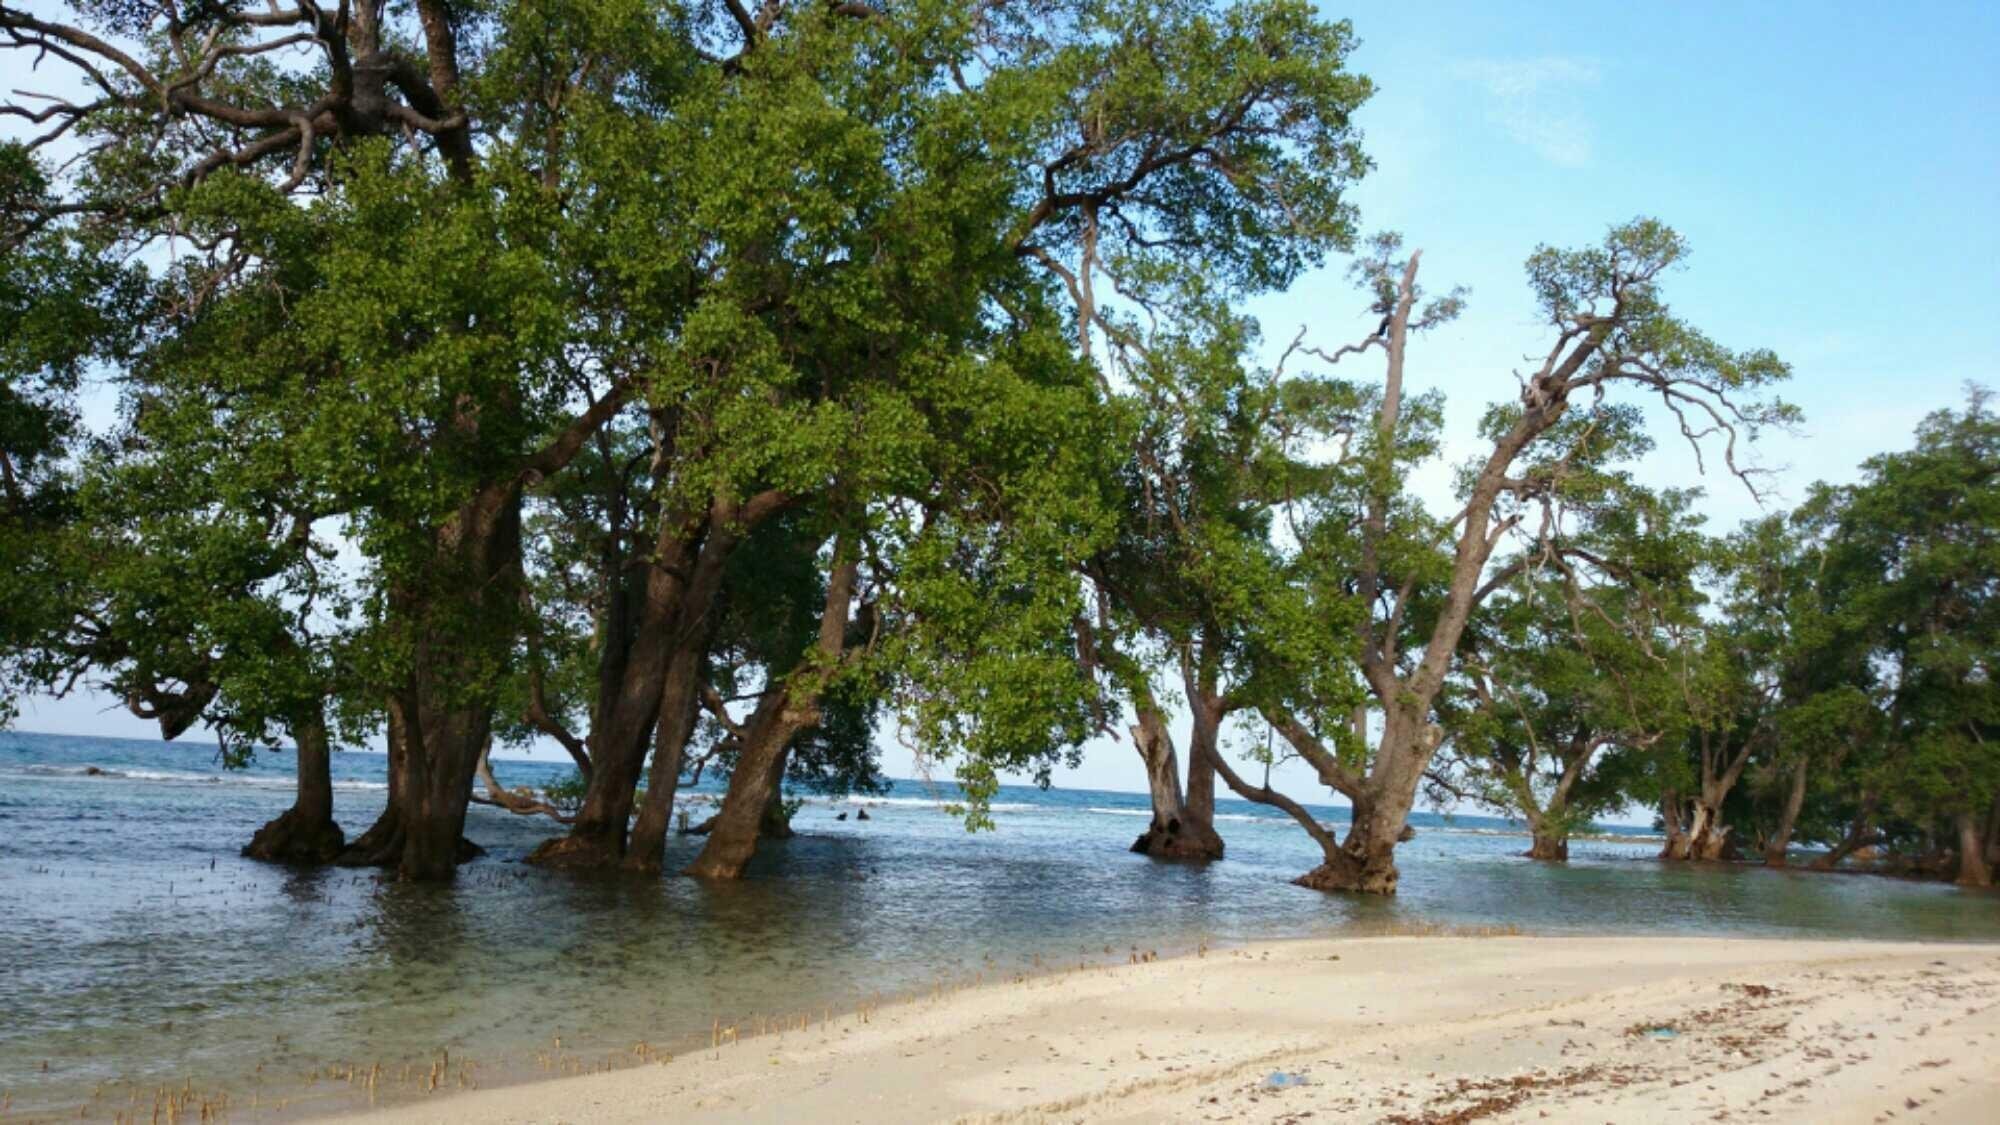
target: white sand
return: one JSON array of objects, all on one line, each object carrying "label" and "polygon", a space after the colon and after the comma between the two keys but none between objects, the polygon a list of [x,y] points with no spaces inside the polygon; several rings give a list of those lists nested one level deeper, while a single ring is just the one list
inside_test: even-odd
[{"label": "white sand", "polygon": [[[786,1034],[761,1036],[637,1068],[434,1097],[356,1118],[374,1122],[555,1122],[1246,1121],[1649,1121],[2000,1122],[2000,946],[1684,939],[1396,937],[1295,942],[985,986],[888,1007]],[[1308,1085],[1270,1089],[1272,1072],[1303,1075]]]}]

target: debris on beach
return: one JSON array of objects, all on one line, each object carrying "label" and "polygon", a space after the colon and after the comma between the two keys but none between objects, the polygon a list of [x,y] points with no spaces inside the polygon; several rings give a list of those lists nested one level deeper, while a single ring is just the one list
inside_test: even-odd
[{"label": "debris on beach", "polygon": [[1284,1089],[1310,1085],[1310,1080],[1305,1074],[1301,1073],[1274,1071],[1263,1081],[1263,1086],[1267,1089]]}]

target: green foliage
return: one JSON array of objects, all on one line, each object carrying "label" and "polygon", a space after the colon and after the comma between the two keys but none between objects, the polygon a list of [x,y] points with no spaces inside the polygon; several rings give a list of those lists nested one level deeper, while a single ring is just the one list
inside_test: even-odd
[{"label": "green foliage", "polygon": [[2000,573],[2000,498],[1993,482],[2000,473],[2000,429],[1986,389],[1974,387],[1962,410],[1933,413],[1918,429],[1915,448],[1865,461],[1863,483],[1819,498],[1834,514],[1829,571],[1847,618],[1841,624],[1867,641],[1870,667],[1879,678],[1878,697],[1887,715],[1887,753],[1866,769],[1866,785],[1881,792],[1898,815],[1924,824],[1949,813],[1987,811],[2000,789],[2000,750],[1996,750],[2000,700],[1993,661],[2000,648],[2000,600],[1996,600],[1995,575]]},{"label": "green foliage", "polygon": [[1685,647],[1697,633],[1705,603],[1696,581],[1716,550],[1689,509],[1698,493],[1647,490],[1599,460],[1585,459],[1564,479],[1574,511],[1560,539],[1546,539],[1518,559],[1501,565],[1519,573],[1482,608],[1466,636],[1458,681],[1442,707],[1452,742],[1434,774],[1433,795],[1446,801],[1461,794],[1505,814],[1524,817],[1541,835],[1564,837],[1596,817],[1620,810],[1635,793],[1658,747],[1683,745],[1689,716],[1681,674],[1692,655]]},{"label": "green foliage", "polygon": [[[19,693],[70,685],[81,670],[79,657],[60,648],[77,591],[90,577],[91,562],[70,530],[81,505],[71,467],[90,448],[79,424],[78,397],[91,365],[119,361],[136,342],[130,309],[144,301],[138,273],[60,225],[15,234],[0,226],[0,401],[0,600],[8,609],[0,619],[0,725],[11,719]],[[0,215],[50,202],[50,187],[43,165],[17,144],[0,144]]]},{"label": "green foliage", "polygon": [[1646,801],[1701,792],[1722,800],[1726,818],[1756,839],[1785,828],[1785,809],[1802,770],[1805,782],[1792,839],[1831,847],[1846,837],[1884,839],[1921,855],[1949,836],[1953,814],[1989,815],[2000,781],[2000,760],[1991,747],[1992,588],[1996,510],[1990,501],[2000,448],[1984,391],[1973,389],[1964,411],[1933,414],[1919,430],[1917,448],[1868,460],[1860,484],[1816,487],[1796,511],[1750,521],[1713,551],[1706,583],[1717,595],[1716,605],[1686,632],[1677,696],[1660,700],[1658,713],[1684,717],[1686,736],[1662,740],[1624,785],[1625,796]]},{"label": "green foliage", "polygon": [[[1863,480],[1712,541],[1689,514],[1695,493],[1644,488],[1638,472],[1661,420],[1752,483],[1742,446],[1798,414],[1770,392],[1790,371],[1771,351],[1728,349],[1673,313],[1663,282],[1689,255],[1680,234],[1642,217],[1579,249],[1538,248],[1525,268],[1552,350],[1480,423],[1487,451],[1461,468],[1459,511],[1429,511],[1404,483],[1440,456],[1445,403],[1396,370],[1387,384],[1334,377],[1334,360],[1385,350],[1390,318],[1420,335],[1460,313],[1464,292],[1424,293],[1400,237],[1367,241],[1350,269],[1385,335],[1335,352],[1296,345],[1271,367],[1240,304],[1356,247],[1350,185],[1369,168],[1351,119],[1373,91],[1348,65],[1355,34],[1302,0],[912,0],[881,11],[803,1],[746,8],[637,0],[515,0],[456,9],[448,60],[401,5],[383,10],[385,49],[407,72],[362,91],[338,35],[280,66],[233,5],[164,9],[88,0],[65,15],[130,47],[92,106],[57,119],[81,155],[57,176],[32,144],[0,144],[0,721],[18,694],[93,681],[172,733],[206,720],[238,758],[328,714],[340,738],[362,737],[411,700],[461,733],[524,743],[552,729],[594,736],[648,645],[643,607],[688,581],[677,560],[729,543],[720,594],[674,627],[708,636],[693,768],[731,769],[745,703],[777,694],[811,719],[792,741],[786,783],[821,792],[873,791],[886,709],[909,746],[956,767],[976,827],[1004,772],[1042,777],[1128,707],[1162,708],[1175,693],[1222,713],[1288,718],[1330,749],[1324,776],[1373,768],[1357,705],[1449,729],[1453,784],[1477,800],[1568,828],[1618,806],[1749,778],[1730,814],[1762,830],[1801,762],[1813,780],[1800,832],[1820,841],[1869,822],[1926,846],[1956,813],[1985,814],[2000,789],[1994,674],[2000,434],[1984,390],[1924,423],[1915,449],[1870,460]],[[107,433],[82,433],[78,401],[101,385],[122,395]],[[35,49],[39,33],[9,11],[7,49]],[[825,604],[847,563],[859,565],[852,605]],[[585,790],[571,777],[546,795],[573,810]]]},{"label": "green foliage", "polygon": [[[1001,102],[1033,107],[1032,113],[1002,112],[1000,120],[1020,121],[1023,154],[1048,170],[1049,198],[1106,196],[1101,214],[1086,206],[1056,215],[1035,238],[1062,246],[1101,238],[1104,258],[1147,287],[1170,278],[1200,277],[1248,292],[1281,286],[1353,237],[1354,210],[1341,191],[1368,166],[1349,118],[1373,91],[1367,79],[1344,69],[1355,42],[1350,24],[1323,20],[1305,0],[1260,0],[1225,5],[1084,0],[1045,14],[1031,5],[996,6],[992,14],[1003,42],[1026,49],[1036,66],[994,75],[986,85]],[[1145,192],[1111,195],[1109,186],[1144,180]]]},{"label": "green foliage", "polygon": [[581,806],[586,790],[586,784],[581,774],[573,770],[540,787],[541,800],[566,815],[573,815]]}]

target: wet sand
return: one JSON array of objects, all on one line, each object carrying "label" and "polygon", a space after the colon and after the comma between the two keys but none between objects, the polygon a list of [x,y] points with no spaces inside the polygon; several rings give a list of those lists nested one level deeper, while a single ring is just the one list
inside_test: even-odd
[{"label": "wet sand", "polygon": [[1166,961],[1073,971],[956,991],[739,1040],[631,1069],[432,1097],[349,1119],[368,1122],[943,1121],[1369,1121],[1374,1122],[1755,1120],[1876,1123],[1994,1121],[2000,1096],[2000,945],[1509,936],[1368,938],[1277,943]]}]

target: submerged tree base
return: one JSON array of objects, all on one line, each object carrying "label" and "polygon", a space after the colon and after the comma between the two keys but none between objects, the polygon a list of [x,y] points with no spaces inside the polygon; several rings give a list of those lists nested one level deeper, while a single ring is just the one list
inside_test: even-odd
[{"label": "submerged tree base", "polygon": [[330,818],[312,816],[293,808],[259,828],[241,852],[243,856],[261,861],[288,865],[317,866],[331,863],[342,854],[346,845],[344,833]]},{"label": "submerged tree base", "polygon": [[735,880],[743,878],[750,856],[746,854],[739,859],[733,856],[711,856],[706,849],[682,873],[689,877],[707,880]]},{"label": "submerged tree base", "polygon": [[1523,854],[1528,858],[1545,861],[1559,862],[1566,861],[1569,857],[1567,838],[1535,835],[1529,850]]},{"label": "submerged tree base", "polygon": [[664,872],[664,852],[659,849],[647,850],[629,850],[620,862],[619,869],[624,872],[632,874],[656,877]]},{"label": "submerged tree base", "polygon": [[[384,813],[370,829],[346,847],[334,860],[337,865],[351,867],[401,868],[404,863],[409,842],[400,817],[392,810]],[[485,850],[468,839],[459,837],[454,857],[455,863],[462,864],[485,854]]]},{"label": "submerged tree base", "polygon": [[1151,825],[1137,837],[1129,850],[1134,853],[1161,859],[1202,862],[1222,859],[1224,855],[1224,843],[1211,829],[1203,830],[1190,824],[1184,832],[1182,821],[1170,820],[1164,825]]},{"label": "submerged tree base", "polygon": [[[796,835],[782,809],[773,802],[759,818],[755,831],[745,839],[740,832],[732,835],[718,846],[717,831],[725,826],[726,808],[702,823],[684,831],[683,835],[705,835],[711,841],[683,871],[684,876],[711,880],[733,880],[742,878],[761,841],[788,840]],[[650,867],[644,860],[628,863],[629,870],[661,870],[663,857],[653,857]]]},{"label": "submerged tree base", "polygon": [[336,859],[338,865],[356,867],[389,867],[400,861],[405,842],[400,818],[393,803],[370,828],[348,845]]},{"label": "submerged tree base", "polygon": [[1350,862],[1336,864],[1323,864],[1294,880],[1295,885],[1325,892],[1345,892],[1391,896],[1396,893],[1400,874],[1393,865],[1373,866]]},{"label": "submerged tree base", "polygon": [[769,840],[785,840],[793,838],[797,834],[790,824],[790,813],[775,801],[767,810],[759,825],[759,838]]},{"label": "submerged tree base", "polygon": [[1985,888],[1994,886],[1994,872],[1978,818],[1971,814],[1961,814],[1956,818],[1959,832],[1959,851],[1957,871],[1954,881],[1958,886]]},{"label": "submerged tree base", "polygon": [[615,842],[602,836],[569,834],[544,841],[525,858],[525,862],[532,865],[565,870],[606,870],[619,868],[626,857]]},{"label": "submerged tree base", "polygon": [[1671,835],[1659,858],[1671,861],[1706,862],[1736,862],[1743,858],[1731,829],[1718,832],[1705,832],[1698,835],[1688,834]]}]

